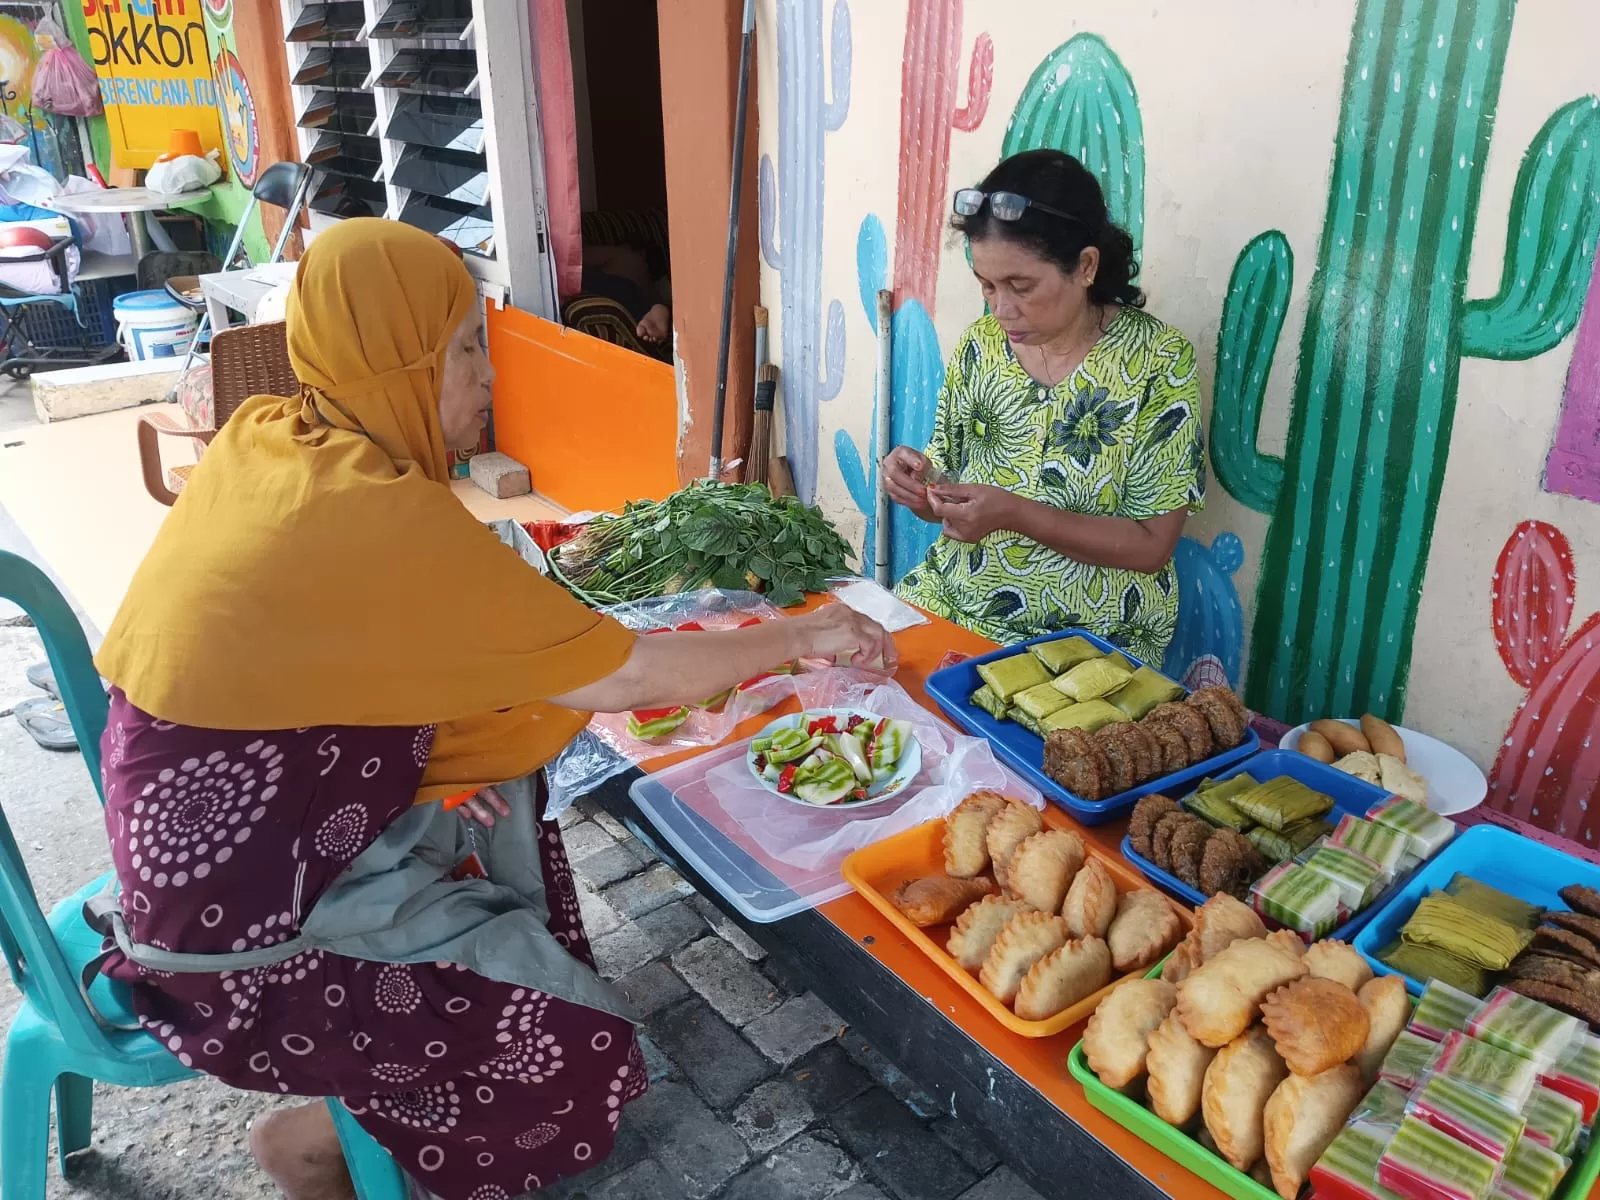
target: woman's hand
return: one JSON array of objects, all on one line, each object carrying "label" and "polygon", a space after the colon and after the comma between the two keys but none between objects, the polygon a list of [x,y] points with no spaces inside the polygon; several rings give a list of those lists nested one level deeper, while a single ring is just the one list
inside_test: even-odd
[{"label": "woman's hand", "polygon": [[1004,489],[987,485],[941,484],[928,490],[929,503],[935,519],[941,523],[944,535],[955,541],[974,544],[997,531],[1011,526],[1016,497]]},{"label": "woman's hand", "polygon": [[835,661],[848,654],[851,666],[879,668],[891,674],[897,667],[897,652],[892,636],[875,621],[836,601],[803,616],[792,619],[804,647],[800,658],[823,658]]},{"label": "woman's hand", "polygon": [[495,788],[490,787],[482,789],[472,798],[461,804],[456,813],[464,820],[472,821],[491,829],[496,823],[496,815],[508,818],[511,814],[510,805]]},{"label": "woman's hand", "polygon": [[936,518],[929,502],[928,491],[922,480],[929,464],[923,455],[906,446],[898,446],[885,457],[881,466],[886,491],[894,502],[910,510],[925,521],[934,522]]}]

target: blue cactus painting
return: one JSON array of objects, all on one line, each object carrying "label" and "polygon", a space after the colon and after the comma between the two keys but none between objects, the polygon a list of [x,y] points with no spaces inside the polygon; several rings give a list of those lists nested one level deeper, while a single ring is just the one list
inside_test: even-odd
[{"label": "blue cactus painting", "polygon": [[849,112],[852,62],[851,22],[847,0],[834,1],[829,29],[829,53],[825,56],[823,0],[777,0],[778,148],[776,171],[770,155],[762,158],[759,171],[760,245],[767,265],[780,276],[783,399],[787,455],[798,495],[809,504],[815,497],[818,464],[817,437],[820,403],[837,397],[842,385],[845,350],[844,306],[836,299],[828,302],[824,329],[821,274],[825,177],[825,134],[840,129]]},{"label": "blue cactus painting", "polygon": [[1200,662],[1210,659],[1219,664],[1229,686],[1237,686],[1240,678],[1244,624],[1243,609],[1233,578],[1245,560],[1242,540],[1232,532],[1217,533],[1210,547],[1188,536],[1180,538],[1173,557],[1178,580],[1179,604],[1177,627],[1162,665],[1163,672],[1173,679],[1186,679]]},{"label": "blue cactus painting", "polygon": [[1236,499],[1270,517],[1257,591],[1246,696],[1252,707],[1289,721],[1369,711],[1397,721],[1404,711],[1414,632],[1448,455],[1462,358],[1522,360],[1549,351],[1576,327],[1600,231],[1600,104],[1585,96],[1554,112],[1524,154],[1511,204],[1500,293],[1470,302],[1465,293],[1483,180],[1517,0],[1361,0],[1351,34],[1325,219],[1301,341],[1285,455],[1278,459],[1257,448],[1263,391],[1286,313],[1294,262],[1281,232],[1263,233],[1242,251],[1225,299],[1210,442],[1219,478]]}]

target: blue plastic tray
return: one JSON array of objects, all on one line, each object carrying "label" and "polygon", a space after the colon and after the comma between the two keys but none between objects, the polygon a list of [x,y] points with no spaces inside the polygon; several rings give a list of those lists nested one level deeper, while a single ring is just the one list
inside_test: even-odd
[{"label": "blue plastic tray", "polygon": [[[1414,874],[1407,886],[1390,900],[1353,943],[1377,973],[1401,974],[1376,958],[1376,953],[1395,940],[1423,897],[1445,888],[1458,872],[1534,905],[1557,909],[1567,909],[1557,890],[1574,883],[1600,889],[1600,867],[1497,826],[1483,825],[1468,828]],[[1420,996],[1424,983],[1405,975],[1409,991]]]},{"label": "blue plastic tray", "polygon": [[[1334,799],[1334,816],[1345,813],[1362,816],[1375,804],[1389,796],[1385,790],[1294,751],[1272,748],[1212,776],[1222,781],[1246,772],[1259,782],[1287,776]],[[1175,897],[1195,905],[1203,904],[1208,897],[1134,851],[1129,837],[1125,836],[1121,847],[1122,855],[1155,884]],[[1408,877],[1399,880],[1349,921],[1330,932],[1328,938],[1346,941],[1368,925],[1390,901],[1400,895],[1408,879],[1414,879],[1423,872],[1428,864],[1424,864]]]},{"label": "blue plastic tray", "polygon": [[1043,740],[1014,722],[999,720],[969,704],[969,698],[983,683],[976,670],[979,665],[1021,652],[1035,644],[1077,636],[1084,638],[1107,654],[1119,653],[1136,665],[1146,665],[1133,655],[1087,630],[1072,629],[1015,644],[935,672],[926,682],[925,689],[950,719],[966,730],[989,741],[998,757],[1081,823],[1093,826],[1122,816],[1147,794],[1181,788],[1259,750],[1260,737],[1250,728],[1243,743],[1179,772],[1156,778],[1100,801],[1088,801],[1051,780],[1042,770]]}]

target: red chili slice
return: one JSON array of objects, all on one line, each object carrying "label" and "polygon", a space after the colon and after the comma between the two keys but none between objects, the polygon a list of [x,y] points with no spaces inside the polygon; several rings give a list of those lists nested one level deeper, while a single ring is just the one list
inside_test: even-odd
[{"label": "red chili slice", "polygon": [[631,714],[641,726],[680,713],[681,706],[668,707],[646,710],[635,710]]},{"label": "red chili slice", "polygon": [[689,621],[675,627],[675,632],[706,632],[705,627],[697,622]]},{"label": "red chili slice", "polygon": [[807,731],[810,736],[815,736],[819,734],[835,734],[839,733],[837,718],[831,715],[818,718],[809,723]]},{"label": "red chili slice", "polygon": [[785,766],[781,772],[776,786],[779,792],[786,793],[793,791],[794,778],[797,770],[796,764],[790,764]]},{"label": "red chili slice", "polygon": [[736,627],[740,629],[752,628],[763,624],[762,618],[757,617],[753,617],[742,622]]}]

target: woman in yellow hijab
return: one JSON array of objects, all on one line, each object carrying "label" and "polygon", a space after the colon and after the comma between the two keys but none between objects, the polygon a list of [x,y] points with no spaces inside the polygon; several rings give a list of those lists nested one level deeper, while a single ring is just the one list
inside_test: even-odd
[{"label": "woman in yellow hijab", "polygon": [[[288,309],[289,348],[303,394],[251,399],[215,438],[139,570],[97,660],[113,691],[104,750],[106,815],[121,892],[109,973],[132,984],[139,1018],[186,1064],[247,1090],[337,1097],[423,1187],[444,1200],[507,1198],[590,1168],[610,1151],[621,1106],[645,1090],[644,1063],[619,993],[596,974],[557,827],[537,820],[545,795],[536,773],[586,724],[587,714],[693,702],[798,656],[894,657],[887,634],[842,606],[740,632],[638,638],[548,582],[467,513],[447,488],[446,447],[472,447],[489,414],[491,380],[473,281],[437,239],[398,223],[353,219],[318,237],[300,265]],[[325,1105],[315,1102],[256,1123],[251,1145],[291,1200],[330,1200],[352,1194]],[[433,800],[475,791],[464,822]]]}]

